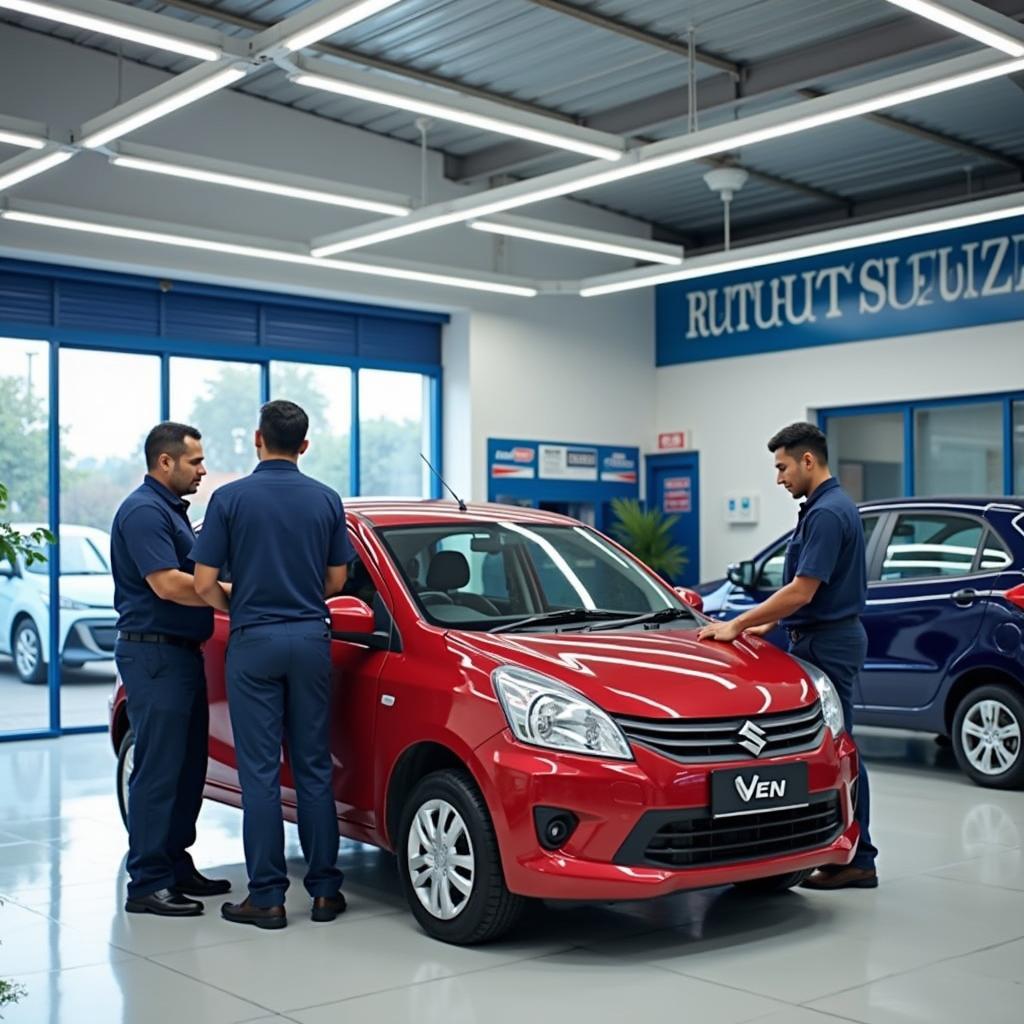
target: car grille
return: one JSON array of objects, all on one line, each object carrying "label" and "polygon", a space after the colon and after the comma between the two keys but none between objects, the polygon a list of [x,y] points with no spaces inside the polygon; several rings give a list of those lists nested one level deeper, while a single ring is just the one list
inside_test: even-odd
[{"label": "car grille", "polygon": [[115,625],[109,626],[90,626],[90,632],[92,637],[97,646],[102,650],[112,652],[115,647],[117,630]]},{"label": "car grille", "polygon": [[749,720],[763,731],[765,744],[756,757],[763,758],[792,754],[815,749],[821,742],[825,727],[820,701],[816,700],[814,704],[794,712],[757,715],[746,718],[683,719],[645,719],[616,716],[615,720],[628,739],[680,762],[710,762],[752,759],[756,755],[747,747],[742,745],[740,731]]},{"label": "car grille", "polygon": [[703,809],[686,816],[686,812],[649,812],[639,823],[616,857],[618,864],[644,864],[675,868],[721,865],[806,851],[825,846],[833,842],[842,831],[843,823],[838,791],[830,791],[803,807],[753,813],[748,815],[711,818],[709,810]]}]

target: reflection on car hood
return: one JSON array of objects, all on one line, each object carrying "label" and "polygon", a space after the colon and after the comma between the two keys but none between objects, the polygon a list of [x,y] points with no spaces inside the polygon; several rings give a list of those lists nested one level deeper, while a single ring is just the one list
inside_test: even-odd
[{"label": "reflection on car hood", "polygon": [[747,638],[733,644],[696,640],[695,630],[661,630],[655,631],[620,631],[593,633],[495,634],[454,631],[448,634],[449,645],[478,664],[484,659],[495,664],[516,664],[557,679],[573,687],[612,714],[647,718],[744,716],[792,710],[810,704],[817,697],[813,686],[799,665],[787,655],[761,639]]},{"label": "reflection on car hood", "polygon": [[[102,575],[63,575],[60,579],[60,591],[61,597],[85,604],[91,607],[113,609],[114,599],[114,584],[112,575],[104,574]],[[49,589],[49,581],[47,576],[27,574],[32,578],[42,593],[47,593]]]}]

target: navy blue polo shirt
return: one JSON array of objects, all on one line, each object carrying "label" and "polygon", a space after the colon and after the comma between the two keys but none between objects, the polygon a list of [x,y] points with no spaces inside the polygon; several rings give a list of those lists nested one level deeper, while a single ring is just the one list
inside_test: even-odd
[{"label": "navy blue polo shirt", "polygon": [[797,575],[821,580],[821,584],[810,602],[781,623],[786,627],[801,627],[849,618],[863,614],[866,606],[866,571],[864,533],[856,505],[841,488],[836,478],[830,478],[818,486],[801,506],[797,525],[786,549],[783,582],[788,585]]},{"label": "navy blue polo shirt", "polygon": [[111,537],[111,561],[115,587],[114,604],[119,615],[117,627],[123,631],[160,633],[202,641],[213,633],[213,609],[208,607],[189,607],[159,598],[146,581],[146,576],[161,570],[174,569],[192,574],[195,566],[189,555],[196,538],[187,513],[189,504],[148,474],[141,485],[124,500],[114,518]]},{"label": "navy blue polo shirt", "polygon": [[203,525],[191,553],[196,563],[219,568],[229,566],[232,582],[231,629],[245,626],[306,620],[323,620],[328,616],[323,592],[327,567],[346,564],[354,558],[341,499],[333,489],[301,473],[295,463],[286,459],[261,460],[251,475],[220,487],[211,497]]}]

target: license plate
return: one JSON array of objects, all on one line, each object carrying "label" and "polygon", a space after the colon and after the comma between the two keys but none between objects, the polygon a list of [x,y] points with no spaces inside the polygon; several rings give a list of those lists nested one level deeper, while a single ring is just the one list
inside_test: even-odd
[{"label": "license plate", "polygon": [[714,818],[805,806],[808,802],[808,771],[806,763],[796,763],[772,766],[762,766],[711,772],[711,798],[712,814]]}]

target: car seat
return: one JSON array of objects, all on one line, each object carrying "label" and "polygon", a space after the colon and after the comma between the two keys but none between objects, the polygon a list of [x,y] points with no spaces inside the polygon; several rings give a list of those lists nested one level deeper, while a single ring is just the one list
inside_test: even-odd
[{"label": "car seat", "polygon": [[471,573],[467,559],[460,551],[442,551],[434,555],[428,567],[426,589],[419,595],[425,604],[437,604],[452,603],[473,609],[489,616],[498,616],[502,613],[493,603],[483,596],[460,591],[470,580]]}]

